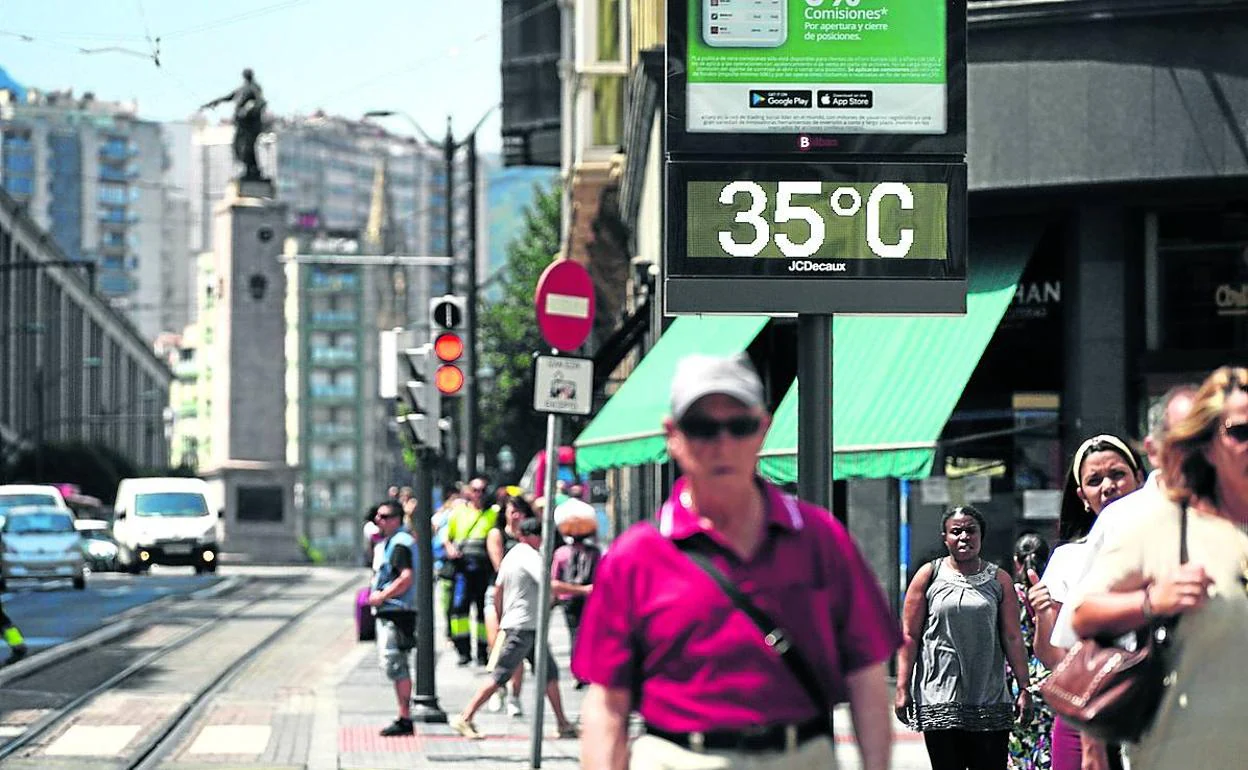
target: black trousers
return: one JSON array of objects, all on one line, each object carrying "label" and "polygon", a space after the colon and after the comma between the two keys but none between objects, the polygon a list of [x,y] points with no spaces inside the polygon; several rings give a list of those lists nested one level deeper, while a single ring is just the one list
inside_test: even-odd
[{"label": "black trousers", "polygon": [[963,730],[935,730],[923,732],[932,770],[1005,770],[1007,764],[1009,731],[974,732]]}]

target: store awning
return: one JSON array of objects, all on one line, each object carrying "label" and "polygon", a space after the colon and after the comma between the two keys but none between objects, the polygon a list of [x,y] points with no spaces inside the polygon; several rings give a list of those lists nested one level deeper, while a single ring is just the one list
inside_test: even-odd
[{"label": "store awning", "polygon": [[745,350],[768,320],[766,316],[681,316],[673,322],[597,415],[575,440],[577,469],[582,473],[605,468],[637,465],[665,461],[667,456],[661,421],[669,411],[670,384],[678,361],[687,354],[696,352],[717,355],[731,355]]},{"label": "store awning", "polygon": [[[833,408],[834,478],[922,478],[931,474],[936,442],[1012,298],[1039,234],[1027,226],[972,230],[966,315],[955,317],[835,317],[833,329]],[[780,484],[797,480],[798,385],[795,381],[776,411],[760,456],[760,471]]]}]

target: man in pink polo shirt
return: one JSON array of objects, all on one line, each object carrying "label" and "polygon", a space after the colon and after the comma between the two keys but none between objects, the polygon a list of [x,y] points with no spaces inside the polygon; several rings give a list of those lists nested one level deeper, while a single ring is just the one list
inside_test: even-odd
[{"label": "man in pink polo shirt", "polygon": [[[747,358],[693,355],[680,361],[671,390],[671,416],[664,421],[668,450],[684,472],[653,523],[641,522],[616,540],[602,560],[587,606],[571,666],[577,677],[591,683],[582,706],[582,767],[591,770],[639,770],[657,767],[788,770],[836,767],[829,715],[834,705],[848,700],[864,770],[888,768],[892,736],[891,704],[885,668],[901,641],[898,628],[880,587],[850,535],[826,510],[794,499],[755,475],[757,455],[770,422],[760,380]],[[756,624],[681,547],[701,552],[752,603],[783,629],[817,680],[816,688],[805,687]],[[647,733],[628,745],[628,717],[634,709],[644,718]]]}]

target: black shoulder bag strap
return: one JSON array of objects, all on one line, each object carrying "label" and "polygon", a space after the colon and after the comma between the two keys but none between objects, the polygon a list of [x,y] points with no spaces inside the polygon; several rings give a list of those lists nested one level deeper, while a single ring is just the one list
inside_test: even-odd
[{"label": "black shoulder bag strap", "polygon": [[769,616],[749,600],[714,564],[706,554],[699,550],[692,537],[681,540],[673,540],[674,544],[717,584],[739,610],[748,616],[764,635],[764,642],[779,655],[821,713],[827,714],[830,727],[832,715],[830,699],[824,690],[810,665],[790,639],[788,633]]}]

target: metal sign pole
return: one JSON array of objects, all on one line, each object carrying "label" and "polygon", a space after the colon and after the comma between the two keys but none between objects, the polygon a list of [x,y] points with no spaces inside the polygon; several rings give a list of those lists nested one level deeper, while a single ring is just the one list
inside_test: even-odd
[{"label": "metal sign pole", "polygon": [[546,680],[547,675],[548,635],[551,612],[551,565],[554,547],[554,517],[556,482],[558,466],[557,448],[560,434],[560,419],[553,413],[548,416],[546,452],[546,470],[543,485],[546,503],[543,510],[542,543],[541,551],[542,565],[542,577],[539,587],[539,607],[534,661],[535,673],[535,703],[533,709],[534,718],[532,731],[530,760],[532,768],[540,768]]},{"label": "metal sign pole", "polygon": [[799,496],[805,500],[832,510],[833,456],[833,415],[832,392],[833,382],[832,353],[833,339],[832,335],[833,315],[798,314],[798,405],[799,423],[797,452]]}]

